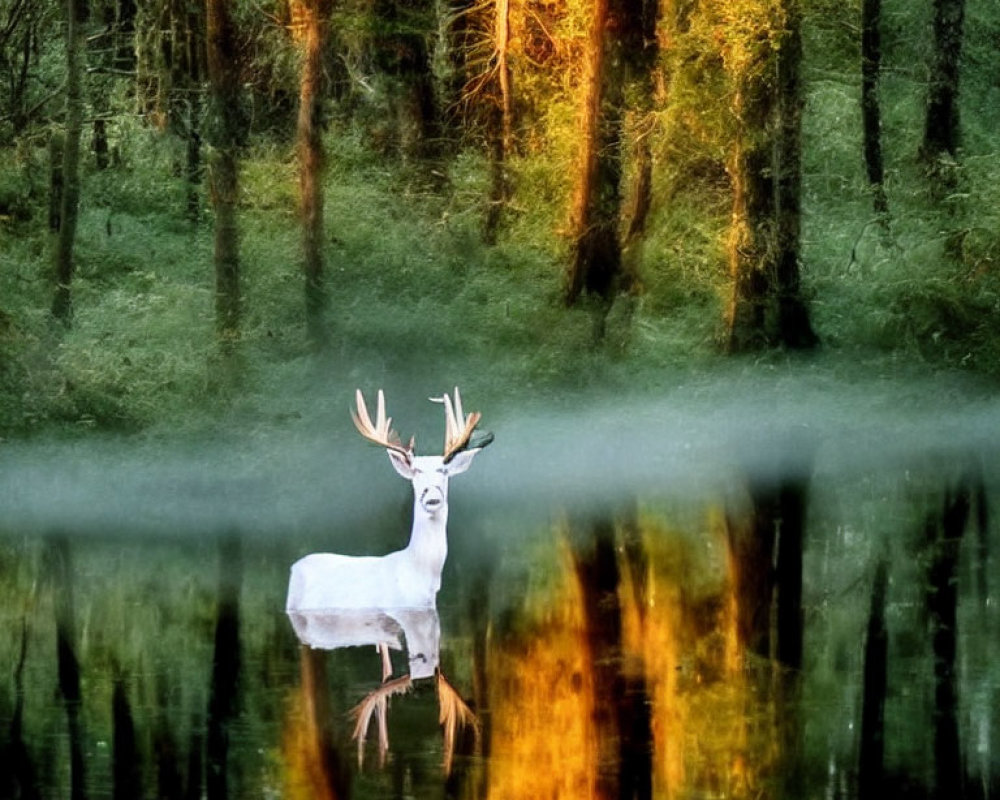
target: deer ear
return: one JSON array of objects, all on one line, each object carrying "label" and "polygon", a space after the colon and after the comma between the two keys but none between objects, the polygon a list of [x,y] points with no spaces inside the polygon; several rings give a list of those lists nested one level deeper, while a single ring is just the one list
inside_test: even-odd
[{"label": "deer ear", "polygon": [[414,476],[414,470],[412,464],[411,459],[404,454],[396,450],[388,449],[386,451],[390,459],[390,461],[397,473],[407,480],[412,480]]},{"label": "deer ear", "polygon": [[454,455],[450,461],[448,461],[446,469],[449,476],[463,473],[468,469],[475,455],[479,452],[481,448],[464,450]]}]

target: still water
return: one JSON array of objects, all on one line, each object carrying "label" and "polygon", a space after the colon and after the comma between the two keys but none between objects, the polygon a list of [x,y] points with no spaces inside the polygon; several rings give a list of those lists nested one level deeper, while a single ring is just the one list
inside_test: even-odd
[{"label": "still water", "polygon": [[[6,515],[0,546],[0,793],[5,797],[178,798],[717,798],[1000,797],[1000,615],[997,610],[996,451],[973,436],[955,436],[869,460],[866,435],[848,443],[799,425],[761,447],[733,447],[724,467],[701,451],[687,483],[677,480],[674,454],[663,446],[641,477],[622,468],[573,494],[571,469],[534,494],[513,478],[501,438],[452,489],[448,556],[434,606],[285,611],[289,566],[319,549],[371,556],[402,548],[409,535],[412,499],[380,455],[330,493],[329,506],[288,514],[316,490],[298,479],[276,494],[235,460],[220,475],[193,468],[185,453],[117,472],[121,452],[49,452],[16,451],[4,468]],[[146,522],[129,527],[134,503],[105,493],[112,488],[148,499]],[[216,519],[198,511],[199,505],[232,509]],[[184,497],[172,512],[161,500]],[[657,489],[657,471],[673,476]],[[270,456],[265,476],[281,469]]]}]

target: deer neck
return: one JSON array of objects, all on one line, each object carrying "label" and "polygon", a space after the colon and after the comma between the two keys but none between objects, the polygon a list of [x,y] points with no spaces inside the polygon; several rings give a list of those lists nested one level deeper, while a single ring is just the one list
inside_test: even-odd
[{"label": "deer neck", "polygon": [[446,534],[448,511],[446,504],[434,514],[428,514],[417,501],[414,507],[413,523],[410,540],[406,550],[407,554],[420,571],[435,575],[439,585],[440,576],[447,554],[447,538]]}]

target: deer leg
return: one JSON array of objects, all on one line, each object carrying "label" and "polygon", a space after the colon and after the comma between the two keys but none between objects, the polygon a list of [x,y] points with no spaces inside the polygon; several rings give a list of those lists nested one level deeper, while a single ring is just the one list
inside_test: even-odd
[{"label": "deer leg", "polygon": [[392,668],[388,644],[385,642],[379,642],[376,646],[382,658],[382,682],[385,683],[391,676],[392,672]]}]

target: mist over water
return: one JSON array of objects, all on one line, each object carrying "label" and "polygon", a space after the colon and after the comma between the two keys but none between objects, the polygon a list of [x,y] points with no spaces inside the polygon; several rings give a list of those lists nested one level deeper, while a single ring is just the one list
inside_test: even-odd
[{"label": "mist over water", "polygon": [[[484,411],[482,428],[495,432],[496,440],[451,487],[452,502],[496,515],[512,504],[540,513],[588,502],[603,504],[639,494],[691,496],[716,491],[733,479],[805,470],[834,475],[907,468],[931,456],[945,471],[971,454],[994,466],[1000,449],[1000,401],[958,376],[911,381],[884,379],[849,384],[803,372],[788,372],[768,378],[731,377],[702,378],[657,395],[603,398],[567,395],[546,406],[510,395],[493,402],[487,397],[466,398],[467,406]],[[179,535],[237,531],[257,535],[280,535],[302,530],[349,529],[388,504],[397,505],[409,497],[409,487],[394,474],[382,453],[357,437],[346,411],[351,393],[344,391],[343,411],[327,407],[320,416],[306,417],[239,439],[208,434],[202,439],[92,437],[64,443],[6,442],[0,451],[0,526],[11,531],[47,533],[56,530],[100,533],[119,532]],[[433,451],[438,439],[418,436],[418,452]],[[404,410],[395,424],[404,435],[409,431]]]}]

